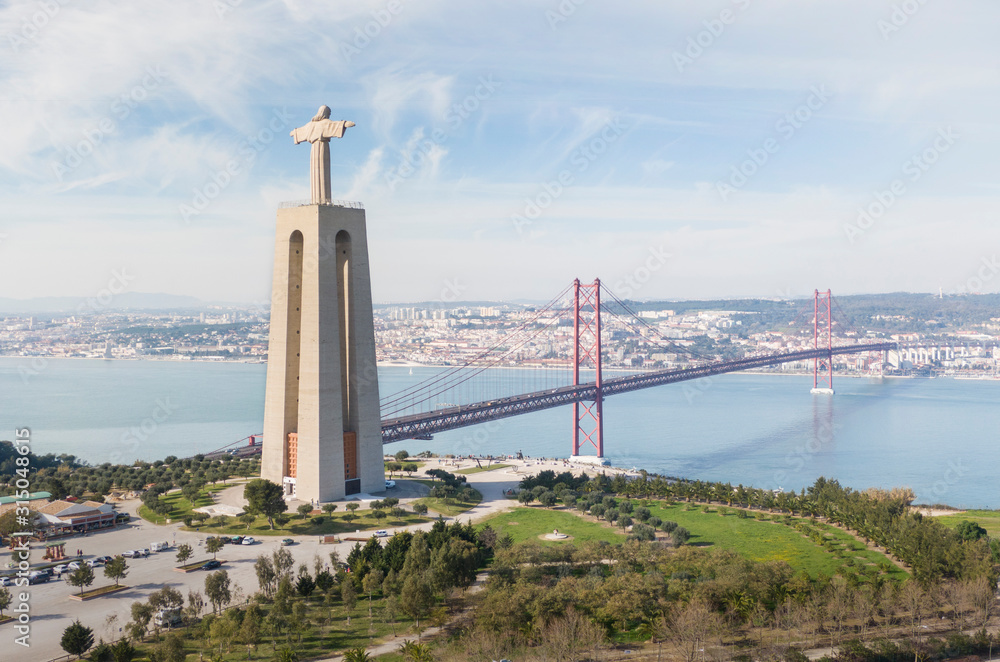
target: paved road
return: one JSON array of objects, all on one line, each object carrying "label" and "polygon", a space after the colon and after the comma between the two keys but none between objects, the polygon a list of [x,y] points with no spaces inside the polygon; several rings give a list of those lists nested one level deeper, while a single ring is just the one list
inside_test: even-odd
[{"label": "paved road", "polygon": [[[177,565],[175,549],[128,561],[128,575],[122,583],[131,588],[115,595],[84,602],[70,600],[69,596],[75,589],[56,577],[48,583],[11,591],[15,598],[21,590],[30,593],[31,617],[31,646],[27,649],[12,644],[16,633],[11,622],[0,627],[0,659],[27,662],[44,662],[64,655],[59,643],[63,631],[75,618],[94,630],[96,639],[114,640],[121,636],[120,629],[129,621],[131,603],[146,599],[150,593],[166,585],[177,589],[186,597],[190,590],[204,590],[204,572],[178,573],[172,570]],[[84,559],[105,555],[115,555],[129,549],[148,547],[152,542],[165,540],[174,544],[189,543],[195,548],[194,560],[212,558],[204,550],[205,534],[181,531],[179,523],[163,526],[134,519],[132,524],[115,529],[66,539],[68,550],[82,549]],[[459,516],[460,521],[477,520],[518,505],[516,501],[504,498],[503,491],[515,487],[524,475],[545,469],[566,470],[562,462],[531,462],[515,462],[518,467],[474,474],[468,477],[469,483],[484,495],[482,503],[470,511]],[[257,544],[249,546],[226,545],[218,556],[228,571],[235,589],[238,585],[245,596],[258,590],[253,564],[259,553],[269,554],[280,546],[280,539],[266,537]],[[355,543],[320,545],[318,538],[299,536],[295,545],[288,547],[297,564],[306,563],[311,567],[315,554],[328,561],[330,552],[336,550],[343,560]],[[92,588],[112,583],[99,569]],[[122,504],[121,509],[135,514],[139,501]],[[0,568],[10,560],[9,549],[0,553]],[[408,528],[412,530],[428,530],[433,523],[425,523]],[[41,550],[32,553],[32,561],[40,562]],[[390,534],[408,527],[388,528]],[[220,500],[224,502],[236,499],[235,494]],[[430,462],[426,468],[435,468],[437,464]],[[445,467],[452,471],[457,467]]]}]

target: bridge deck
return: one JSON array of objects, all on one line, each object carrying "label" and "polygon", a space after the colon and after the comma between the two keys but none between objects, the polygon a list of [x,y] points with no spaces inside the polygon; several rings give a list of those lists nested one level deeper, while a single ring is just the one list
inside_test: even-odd
[{"label": "bridge deck", "polygon": [[[382,420],[382,439],[385,444],[556,407],[580,401],[594,401],[597,396],[597,384],[592,383],[568,386],[460,406],[445,408],[424,413]],[[783,363],[846,354],[897,349],[897,344],[882,342],[817,349],[759,356],[708,364],[692,368],[664,370],[604,380],[601,389],[602,398],[636,390]]]}]

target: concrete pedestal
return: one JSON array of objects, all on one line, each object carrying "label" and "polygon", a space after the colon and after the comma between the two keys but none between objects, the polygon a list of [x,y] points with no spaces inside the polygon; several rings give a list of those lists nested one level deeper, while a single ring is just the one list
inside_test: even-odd
[{"label": "concrete pedestal", "polygon": [[278,211],[270,328],[261,477],[285,486],[287,496],[304,501],[329,502],[354,493],[384,491],[384,475],[365,213],[363,209],[314,204],[282,209]]}]

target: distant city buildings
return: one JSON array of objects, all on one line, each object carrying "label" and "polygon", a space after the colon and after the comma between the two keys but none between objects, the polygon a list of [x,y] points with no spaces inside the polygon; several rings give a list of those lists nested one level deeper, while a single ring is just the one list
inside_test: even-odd
[{"label": "distant city buildings", "polygon": [[[107,311],[78,315],[0,316],[0,356],[71,358],[265,362],[267,357],[268,315],[258,307],[234,307],[187,312],[149,312]],[[501,347],[516,328],[528,323],[532,339],[504,358],[502,366],[565,369],[572,364],[573,332],[571,312],[539,314],[537,307],[499,303],[493,305],[380,306],[374,312],[378,362],[382,364],[454,366],[472,362],[490,347]],[[811,348],[813,342],[811,321],[801,319],[761,325],[760,313],[730,310],[685,312],[665,308],[640,311],[640,321],[607,313],[603,317],[604,369],[649,370],[686,367],[706,359],[726,359]],[[863,328],[835,335],[835,342],[854,343],[862,337],[884,337],[909,346],[882,357],[836,356],[834,369],[847,373],[879,372],[980,377],[996,375],[1000,364],[1000,319],[947,332],[925,323],[932,332],[877,335]],[[911,321],[906,315],[872,316],[872,325]],[[812,371],[811,362],[774,367],[775,372]]]}]

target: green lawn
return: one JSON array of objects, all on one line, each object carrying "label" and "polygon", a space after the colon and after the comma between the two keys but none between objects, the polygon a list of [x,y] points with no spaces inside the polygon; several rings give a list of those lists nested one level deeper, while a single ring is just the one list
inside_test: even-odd
[{"label": "green lawn", "polygon": [[475,467],[459,470],[453,473],[467,475],[474,474],[482,472],[498,470],[508,468],[514,465],[502,464],[494,464],[490,466]]},{"label": "green lawn", "polygon": [[[337,511],[332,516],[322,515],[322,524],[317,525],[314,518],[302,519],[296,514],[283,528],[276,525],[272,531],[266,518],[260,517],[248,528],[233,517],[223,526],[201,524],[192,528],[186,527],[181,528],[191,531],[196,529],[203,533],[235,535],[268,536],[308,535],[312,536],[349,534],[359,530],[363,531],[391,527],[413,525],[432,520],[427,517],[422,517],[408,510],[402,518],[389,516],[380,520],[372,516],[373,510],[356,510],[354,519],[348,523],[344,511]],[[216,518],[212,518],[207,522],[213,522]]]},{"label": "green lawn", "polygon": [[952,528],[956,528],[961,522],[966,520],[976,522],[985,529],[991,537],[996,537],[1000,536],[1000,511],[990,510],[971,510],[960,514],[935,517],[934,519]]},{"label": "green lawn", "polygon": [[193,514],[193,508],[211,505],[214,503],[209,494],[222,491],[231,487],[235,484],[240,484],[244,481],[236,481],[235,483],[207,485],[201,491],[194,504],[183,497],[180,491],[172,492],[161,496],[161,499],[171,505],[171,511],[165,516],[160,516],[154,513],[145,506],[140,506],[138,513],[142,518],[155,524],[166,524],[166,519],[170,519],[175,523]]},{"label": "green lawn", "polygon": [[[254,648],[250,657],[254,661],[275,659],[275,651],[287,646],[293,649],[300,660],[328,658],[353,647],[367,647],[395,633],[404,634],[411,630],[413,621],[400,612],[390,619],[385,613],[383,601],[377,592],[372,603],[372,618],[369,618],[369,600],[367,595],[359,594],[356,606],[350,613],[350,625],[347,624],[347,611],[340,600],[336,599],[333,605],[324,605],[322,595],[317,591],[307,602],[308,610],[305,622],[293,624],[274,635],[265,626],[258,645]],[[199,627],[190,626],[172,630],[182,638],[188,661],[219,659],[223,662],[245,662],[248,658],[247,647],[236,643],[220,652],[220,646],[207,640]],[[137,660],[148,659],[154,645],[152,636],[138,646]],[[264,605],[265,614],[273,605]],[[301,602],[302,598],[296,597],[293,602]],[[407,637],[416,640],[416,633]],[[426,627],[422,620],[421,628]]]},{"label": "green lawn", "polygon": [[[590,540],[601,540],[613,543],[623,542],[626,537],[619,529],[613,529],[589,518],[584,518],[570,511],[545,509],[538,507],[520,507],[496,515],[480,523],[478,529],[487,523],[496,530],[499,536],[509,534],[515,541],[534,540],[544,545],[578,544]],[[538,539],[539,535],[550,533],[555,529],[572,537],[571,541],[549,541]]]},{"label": "green lawn", "polygon": [[477,490],[473,489],[474,495],[471,501],[466,502],[456,498],[448,499],[444,499],[432,497],[425,497],[413,502],[422,504],[427,506],[429,511],[452,517],[456,516],[478,505],[482,500],[482,494]]},{"label": "green lawn", "polygon": [[845,566],[852,564],[859,567],[875,564],[891,564],[890,576],[901,580],[907,576],[882,554],[868,550],[850,534],[834,527],[797,518],[791,518],[791,523],[801,522],[825,541],[830,550],[791,526],[770,520],[781,519],[779,515],[767,516],[769,521],[755,520],[756,512],[746,519],[737,517],[735,509],[727,508],[728,514],[720,516],[717,506],[712,506],[706,514],[702,505],[692,507],[684,503],[666,506],[661,502],[650,502],[651,513],[665,520],[673,521],[692,532],[688,545],[707,547],[711,546],[735,551],[747,558],[760,561],[775,560],[786,561],[795,571],[804,570],[811,576],[832,575]]},{"label": "green lawn", "polygon": [[[414,464],[417,468],[417,472],[421,472],[426,463],[427,462],[410,460],[405,460],[400,463],[404,465],[409,464]],[[398,478],[404,475],[406,472],[400,471],[393,472],[392,478]],[[387,476],[388,477],[390,473],[387,467],[384,469]],[[387,460],[383,463],[386,465],[391,461]]]}]

